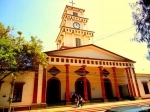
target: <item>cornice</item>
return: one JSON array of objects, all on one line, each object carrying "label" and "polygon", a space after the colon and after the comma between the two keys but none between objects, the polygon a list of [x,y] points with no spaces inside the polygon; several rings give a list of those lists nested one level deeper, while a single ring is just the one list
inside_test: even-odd
[{"label": "cornice", "polygon": [[70,14],[64,14],[63,20],[64,19],[66,18],[75,20],[80,21],[87,22],[88,18],[83,17],[79,16],[75,16]]},{"label": "cornice", "polygon": [[[111,61],[115,63],[116,62],[121,62],[132,63],[132,62],[125,60],[115,60],[105,59],[93,58],[85,57],[71,56],[66,56],[60,55],[48,54],[48,56],[53,57],[60,57],[69,58],[73,58],[86,59],[94,60],[105,61]],[[61,52],[61,49],[60,50]],[[149,75],[150,75],[150,74],[149,73]]]},{"label": "cornice", "polygon": [[62,34],[62,32],[70,33],[74,34],[83,35],[90,37],[94,37],[93,36],[95,32],[93,31],[86,30],[73,28],[71,27],[62,27],[57,37],[56,41],[59,39]]},{"label": "cornice", "polygon": [[66,20],[67,19],[71,19],[75,21],[86,23],[88,22],[88,18],[77,16],[76,16],[69,14],[65,14],[63,18],[59,27],[59,28],[63,26],[65,24]]}]

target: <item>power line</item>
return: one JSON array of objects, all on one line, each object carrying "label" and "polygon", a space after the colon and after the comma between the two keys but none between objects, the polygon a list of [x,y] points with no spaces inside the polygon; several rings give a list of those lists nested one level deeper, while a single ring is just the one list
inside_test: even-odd
[{"label": "power line", "polygon": [[111,37],[115,35],[117,35],[121,33],[124,33],[128,31],[133,28],[133,27],[133,26],[126,29],[113,33],[105,37],[99,39],[95,41],[95,42],[105,39],[109,37]]},{"label": "power line", "polygon": [[[111,34],[110,35],[106,34],[99,36],[93,38],[99,38],[101,39],[94,40],[93,43],[97,42],[101,40],[105,39],[109,37],[111,37],[115,35],[116,35],[127,32],[131,29],[135,27],[132,26],[130,27],[129,27],[125,29],[121,30]],[[87,43],[84,41],[82,41],[83,46],[85,44]],[[49,48],[50,49],[58,48],[56,47],[58,46]],[[69,45],[73,45],[71,44],[73,43],[69,44]],[[106,35],[106,36],[105,37],[105,35]],[[102,37],[104,38],[101,38]]]}]

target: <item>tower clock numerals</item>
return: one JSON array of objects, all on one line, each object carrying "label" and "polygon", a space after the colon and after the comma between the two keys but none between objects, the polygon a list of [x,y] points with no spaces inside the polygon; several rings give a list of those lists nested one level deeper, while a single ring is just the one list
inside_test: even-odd
[{"label": "tower clock numerals", "polygon": [[78,22],[74,22],[73,25],[74,28],[80,28],[80,24]]}]

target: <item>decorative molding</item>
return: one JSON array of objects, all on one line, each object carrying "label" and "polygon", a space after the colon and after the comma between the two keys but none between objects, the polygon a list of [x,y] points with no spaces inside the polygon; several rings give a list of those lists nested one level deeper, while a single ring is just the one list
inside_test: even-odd
[{"label": "decorative molding", "polygon": [[89,72],[85,70],[85,75],[83,72],[83,68],[81,68],[77,70],[76,69],[75,73],[81,76],[87,75]]},{"label": "decorative molding", "polygon": [[87,23],[88,19],[89,18],[79,17],[81,16],[76,16],[69,14],[65,14],[63,18],[63,19],[68,18],[66,19],[71,19],[75,21],[79,21],[85,23]]},{"label": "decorative molding", "polygon": [[69,33],[80,34],[78,35],[83,35],[91,37],[95,34],[93,33],[95,32],[86,30],[78,29],[69,27],[65,27],[63,28],[65,32]]},{"label": "decorative molding", "polygon": [[105,69],[103,69],[102,72],[103,76],[107,77],[110,73]]},{"label": "decorative molding", "polygon": [[55,76],[61,72],[59,69],[54,66],[53,67],[48,70],[48,71],[51,75]]}]

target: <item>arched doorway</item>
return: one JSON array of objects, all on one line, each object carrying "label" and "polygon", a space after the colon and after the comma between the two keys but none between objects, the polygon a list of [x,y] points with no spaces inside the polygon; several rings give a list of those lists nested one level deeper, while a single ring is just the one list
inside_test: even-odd
[{"label": "arched doorway", "polygon": [[105,89],[106,99],[112,99],[113,97],[112,85],[110,80],[108,79],[104,79],[104,85]]},{"label": "arched doorway", "polygon": [[48,80],[47,85],[46,101],[47,104],[52,104],[59,103],[61,100],[61,84],[59,79],[56,78],[52,78]]},{"label": "arched doorway", "polygon": [[[84,88],[83,77],[81,77],[77,79],[75,83],[75,92],[79,94],[84,98],[85,98],[84,95]],[[87,88],[88,100],[92,99],[91,98],[91,87],[90,83],[86,78]]]}]

